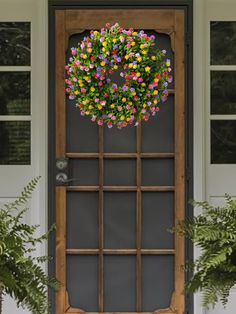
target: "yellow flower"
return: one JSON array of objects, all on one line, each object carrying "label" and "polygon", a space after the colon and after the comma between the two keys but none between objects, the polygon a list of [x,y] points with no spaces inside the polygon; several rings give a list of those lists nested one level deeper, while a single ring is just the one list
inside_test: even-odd
[{"label": "yellow flower", "polygon": [[151,59],[154,61],[157,59],[156,56],[152,56]]},{"label": "yellow flower", "polygon": [[103,60],[100,64],[101,66],[105,66],[105,62]]},{"label": "yellow flower", "polygon": [[91,113],[88,111],[86,111],[85,114],[88,115]]},{"label": "yellow flower", "polygon": [[79,78],[78,83],[81,84],[82,82],[81,78],[80,80]]},{"label": "yellow flower", "polygon": [[94,86],[93,88],[92,86],[90,89],[91,92],[94,92],[95,90]]},{"label": "yellow flower", "polygon": [[145,50],[141,52],[144,56],[145,55],[147,54],[147,50]]},{"label": "yellow flower", "polygon": [[136,76],[139,77],[141,76],[141,73],[137,72],[139,73],[136,73]]},{"label": "yellow flower", "polygon": [[122,102],[125,103],[126,102],[126,98],[124,98],[126,97],[122,98]]},{"label": "yellow flower", "polygon": [[115,64],[113,67],[114,69],[118,69],[118,65]]},{"label": "yellow flower", "polygon": [[148,66],[146,66],[145,69],[146,72],[150,72],[151,68]]},{"label": "yellow flower", "polygon": [[102,105],[98,104],[98,106],[97,106],[100,111],[103,107],[102,106]]},{"label": "yellow flower", "polygon": [[79,91],[77,90],[73,93],[76,95],[80,94],[79,93]]},{"label": "yellow flower", "polygon": [[142,49],[144,49],[144,44],[141,44],[140,47]]},{"label": "yellow flower", "polygon": [[129,116],[126,120],[128,123],[130,120]]},{"label": "yellow flower", "polygon": [[166,64],[167,67],[171,66],[170,65],[170,61],[167,61]]},{"label": "yellow flower", "polygon": [[89,79],[89,77],[88,76],[84,76],[84,80],[88,81]]},{"label": "yellow flower", "polygon": [[106,50],[105,46],[104,48],[103,46],[102,51],[105,52]]},{"label": "yellow flower", "polygon": [[83,54],[83,59],[87,59],[87,55],[85,54]]},{"label": "yellow flower", "polygon": [[133,32],[132,35],[135,36],[137,35],[137,32]]},{"label": "yellow flower", "polygon": [[117,41],[117,39],[115,37],[112,41],[114,42],[112,43],[116,43]]},{"label": "yellow flower", "polygon": [[129,55],[125,55],[124,59],[125,58],[127,61],[129,59]]},{"label": "yellow flower", "polygon": [[158,90],[154,90],[153,95],[157,95],[158,94]]},{"label": "yellow flower", "polygon": [[103,47],[106,47],[107,46],[107,42],[105,41],[103,42],[102,43]]},{"label": "yellow flower", "polygon": [[156,98],[153,102],[155,104],[159,103],[158,102]]},{"label": "yellow flower", "polygon": [[146,108],[147,106],[147,104],[143,104],[143,108]]},{"label": "yellow flower", "polygon": [[111,104],[110,107],[112,109],[116,108],[115,107],[115,104]]},{"label": "yellow flower", "polygon": [[131,46],[135,46],[135,42],[133,40],[131,43]]},{"label": "yellow flower", "polygon": [[89,53],[93,52],[92,51],[92,48],[88,48],[87,51]]},{"label": "yellow flower", "polygon": [[139,62],[143,61],[142,60],[142,57],[138,57],[137,60]]},{"label": "yellow flower", "polygon": [[145,85],[146,87],[146,82],[145,84],[144,82],[140,85],[144,87]]},{"label": "yellow flower", "polygon": [[98,31],[94,31],[94,35],[96,36],[100,33]]},{"label": "yellow flower", "polygon": [[135,70],[137,68],[137,64],[134,64],[133,67]]},{"label": "yellow flower", "polygon": [[125,118],[125,116],[121,116],[120,119],[121,120],[123,121]]},{"label": "yellow flower", "polygon": [[94,108],[92,105],[88,105],[90,106],[88,107],[90,110]]},{"label": "yellow flower", "polygon": [[129,104],[128,105],[132,106],[133,103],[131,101],[127,103]]},{"label": "yellow flower", "polygon": [[133,64],[131,63],[129,63],[128,67],[131,68],[133,68]]},{"label": "yellow flower", "polygon": [[159,80],[160,79],[156,78],[155,77],[154,82],[159,82]]},{"label": "yellow flower", "polygon": [[136,95],[136,92],[133,92],[131,93],[133,97],[134,96]]}]

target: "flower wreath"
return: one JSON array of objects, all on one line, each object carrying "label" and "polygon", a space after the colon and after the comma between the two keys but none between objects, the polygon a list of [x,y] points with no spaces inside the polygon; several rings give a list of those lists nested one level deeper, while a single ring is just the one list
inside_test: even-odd
[{"label": "flower wreath", "polygon": [[[151,115],[155,115],[159,110],[158,103],[166,101],[168,94],[167,85],[172,81],[170,60],[165,58],[166,51],[157,49],[154,42],[155,36],[153,35],[149,36],[142,31],[136,32],[131,28],[127,30],[122,28],[117,23],[111,27],[109,23],[99,31],[91,31],[89,36],[84,38],[77,48],[71,48],[72,57],[70,57],[70,62],[66,67],[68,78],[65,80],[67,85],[66,91],[69,95],[69,99],[76,99],[77,105],[81,111],[81,115],[87,115],[92,117],[91,120],[100,126],[106,123],[110,129],[114,124],[119,128],[125,127],[129,124],[133,124],[137,125],[139,121],[143,120],[147,121]],[[120,71],[120,76],[124,80],[123,85],[119,86],[112,81],[112,74],[116,71]]]}]

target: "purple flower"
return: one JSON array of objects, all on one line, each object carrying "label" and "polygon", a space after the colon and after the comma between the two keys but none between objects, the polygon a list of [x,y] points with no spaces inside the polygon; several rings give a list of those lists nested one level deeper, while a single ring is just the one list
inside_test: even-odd
[{"label": "purple flower", "polygon": [[102,37],[99,39],[101,43],[102,42],[104,41],[104,37]]},{"label": "purple flower", "polygon": [[113,83],[115,84],[112,84],[112,88],[117,88],[117,84]]},{"label": "purple flower", "polygon": [[126,86],[123,86],[123,91],[127,91],[128,90],[128,86],[124,85]]},{"label": "purple flower", "polygon": [[113,45],[113,48],[114,50],[117,49],[118,45],[114,44],[116,45]]},{"label": "purple flower", "polygon": [[130,90],[132,92],[136,91],[135,90],[135,88],[131,87]]},{"label": "purple flower", "polygon": [[121,58],[119,57],[117,58],[116,59],[117,62],[121,62]]},{"label": "purple flower", "polygon": [[108,79],[106,80],[108,84],[112,81],[111,80],[110,78],[106,78]]},{"label": "purple flower", "polygon": [[155,40],[155,36],[153,34],[152,36],[151,34],[150,39]]},{"label": "purple flower", "polygon": [[69,95],[69,99],[71,100],[75,99],[75,96],[71,95]]}]

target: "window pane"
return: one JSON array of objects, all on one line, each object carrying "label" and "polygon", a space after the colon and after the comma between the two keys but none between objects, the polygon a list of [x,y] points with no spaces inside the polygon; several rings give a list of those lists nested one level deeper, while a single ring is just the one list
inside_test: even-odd
[{"label": "window pane", "polygon": [[152,312],[162,308],[168,308],[171,302],[171,297],[174,290],[174,256],[142,256],[142,289],[143,293],[142,298],[142,311],[148,312]]},{"label": "window pane", "polygon": [[0,115],[30,115],[30,72],[0,72]]},{"label": "window pane", "polygon": [[104,260],[105,284],[104,292],[105,298],[105,312],[135,312],[136,299],[135,295],[136,273],[136,261],[134,256],[105,256]]},{"label": "window pane", "polygon": [[211,121],[211,163],[216,164],[229,164],[236,163],[236,141],[235,143],[236,135],[236,121],[229,120],[231,121],[221,120]]},{"label": "window pane", "polygon": [[143,159],[142,162],[142,185],[153,186],[173,186],[174,184],[174,159]]},{"label": "window pane", "polygon": [[105,185],[109,186],[110,185],[136,185],[136,160],[128,159],[124,159],[112,160],[106,159],[104,163],[104,179]]},{"label": "window pane", "polygon": [[67,258],[67,283],[66,287],[68,291],[68,295],[70,296],[70,305],[75,308],[79,308],[85,311],[98,312],[98,256],[78,256],[68,255]]},{"label": "window pane", "polygon": [[104,195],[104,222],[105,248],[110,248],[117,249],[126,248],[128,249],[136,247],[136,193],[120,192],[106,192]]},{"label": "window pane", "polygon": [[11,164],[20,165],[25,165],[30,164],[30,132],[31,127],[30,125],[30,121],[1,121],[0,124],[0,164],[5,165],[13,165]]},{"label": "window pane", "polygon": [[211,114],[236,114],[236,99],[235,88],[234,88],[236,84],[236,71],[212,71],[211,74]]},{"label": "window pane", "polygon": [[91,248],[98,248],[98,227],[99,223],[98,214],[98,204],[99,204],[97,192],[67,192],[66,220],[66,226],[67,234],[66,238],[67,244],[67,248],[73,249],[82,248],[86,249]]},{"label": "window pane", "polygon": [[224,21],[218,22],[211,22],[211,64],[218,65],[229,65],[236,64],[236,22]]},{"label": "window pane", "polygon": [[30,22],[0,22],[0,34],[1,32],[0,41],[0,65],[23,65],[27,66],[30,65]]}]

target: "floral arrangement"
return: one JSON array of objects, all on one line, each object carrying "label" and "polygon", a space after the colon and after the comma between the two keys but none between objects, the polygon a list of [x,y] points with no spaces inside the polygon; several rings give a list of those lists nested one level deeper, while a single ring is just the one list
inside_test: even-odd
[{"label": "floral arrangement", "polygon": [[[71,48],[71,53],[70,62],[65,68],[67,72],[67,77],[65,81],[67,86],[66,91],[71,100],[75,99],[81,111],[81,115],[91,116],[91,120],[101,126],[106,123],[110,129],[114,124],[119,128],[123,128],[130,124],[137,124],[142,120],[148,121],[149,117],[155,115],[159,110],[158,103],[166,101],[168,94],[167,85],[172,81],[170,60],[165,58],[166,51],[156,48],[154,43],[155,37],[154,35],[149,36],[142,30],[138,32],[131,28],[127,30],[120,27],[118,23],[111,26],[108,22],[105,27],[98,31],[91,31],[89,36],[84,38],[82,42],[76,47]],[[123,82],[120,86],[112,81],[112,76],[117,70]]]}]

